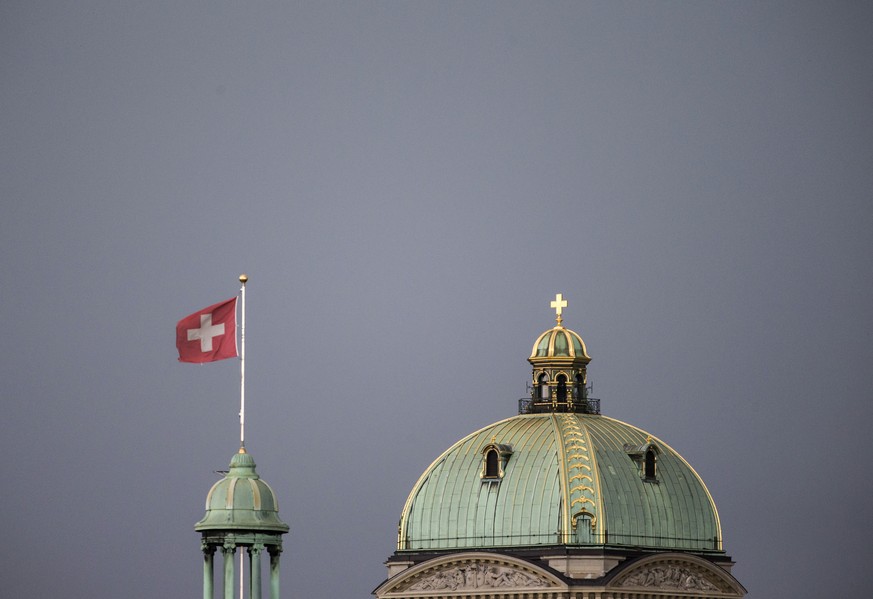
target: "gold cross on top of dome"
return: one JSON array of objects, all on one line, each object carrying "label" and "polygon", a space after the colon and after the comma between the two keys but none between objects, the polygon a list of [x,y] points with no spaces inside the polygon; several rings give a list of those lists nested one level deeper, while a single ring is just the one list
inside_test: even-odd
[{"label": "gold cross on top of dome", "polygon": [[558,293],[555,298],[555,300],[550,303],[550,306],[556,310],[556,322],[560,327],[562,323],[562,309],[568,305],[567,301],[563,299],[562,294]]}]

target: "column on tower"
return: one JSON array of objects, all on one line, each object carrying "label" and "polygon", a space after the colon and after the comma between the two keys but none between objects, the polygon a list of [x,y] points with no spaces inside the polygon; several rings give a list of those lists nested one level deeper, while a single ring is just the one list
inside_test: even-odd
[{"label": "column on tower", "polygon": [[280,546],[269,546],[270,558],[270,582],[271,586],[270,599],[279,599],[280,595],[280,561],[279,561],[281,550]]},{"label": "column on tower", "polygon": [[250,599],[260,599],[261,595],[261,576],[260,555],[264,548],[263,544],[253,544],[249,549],[250,575]]},{"label": "column on tower", "polygon": [[226,543],[222,548],[224,567],[224,599],[234,599],[234,581],[235,577],[234,570],[234,565],[235,545],[231,543]]},{"label": "column on tower", "polygon": [[204,556],[203,573],[203,599],[213,599],[213,593],[214,559],[213,559],[215,548],[213,545],[206,544],[204,543],[202,548]]}]

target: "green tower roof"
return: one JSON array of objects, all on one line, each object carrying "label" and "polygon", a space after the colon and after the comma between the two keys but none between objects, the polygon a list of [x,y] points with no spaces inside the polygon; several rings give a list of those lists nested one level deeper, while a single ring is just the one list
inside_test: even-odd
[{"label": "green tower roof", "polygon": [[587,546],[629,546],[707,552],[721,552],[721,531],[716,507],[701,478],[682,457],[665,443],[626,423],[600,415],[577,413],[547,413],[515,416],[486,427],[462,439],[440,456],[421,476],[407,499],[400,521],[398,551],[410,551],[548,545]]},{"label": "green tower roof", "polygon": [[206,513],[203,519],[195,525],[195,531],[252,531],[286,533],[289,529],[288,525],[280,520],[278,513],[278,501],[272,488],[257,475],[254,459],[242,448],[230,461],[230,468],[225,477],[213,485],[206,498]]}]

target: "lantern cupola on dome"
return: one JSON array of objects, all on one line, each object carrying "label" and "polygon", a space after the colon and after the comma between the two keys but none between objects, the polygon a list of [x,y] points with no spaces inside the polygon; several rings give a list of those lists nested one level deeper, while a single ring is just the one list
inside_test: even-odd
[{"label": "lantern cupola on dome", "polygon": [[585,344],[579,334],[563,326],[562,310],[568,305],[562,294],[558,294],[550,306],[556,310],[556,326],[544,332],[537,337],[528,360],[533,367],[532,373],[531,400],[522,400],[519,413],[568,412],[599,413],[599,403],[588,398],[587,366],[590,361]]}]

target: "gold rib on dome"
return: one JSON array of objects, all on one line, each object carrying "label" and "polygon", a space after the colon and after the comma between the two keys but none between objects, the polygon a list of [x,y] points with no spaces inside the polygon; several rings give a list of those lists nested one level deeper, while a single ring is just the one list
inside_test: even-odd
[{"label": "gold rib on dome", "polygon": [[552,415],[556,428],[556,435],[560,441],[559,445],[562,480],[564,512],[562,522],[562,533],[565,539],[571,539],[577,528],[579,516],[589,516],[591,532],[599,534],[598,520],[603,511],[599,482],[597,478],[598,470],[596,456],[587,428],[572,414],[563,413],[559,415]]}]

